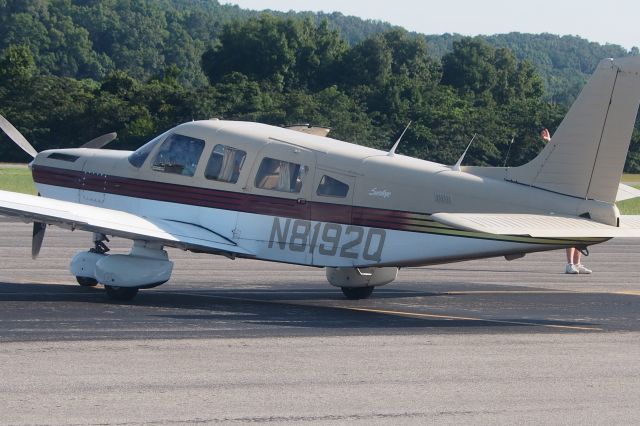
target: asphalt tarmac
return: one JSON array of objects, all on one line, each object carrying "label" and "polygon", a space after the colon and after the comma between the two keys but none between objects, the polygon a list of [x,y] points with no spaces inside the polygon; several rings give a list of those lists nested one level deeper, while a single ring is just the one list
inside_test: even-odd
[{"label": "asphalt tarmac", "polygon": [[[110,302],[101,288],[81,288],[67,270],[72,254],[89,247],[90,234],[49,228],[40,257],[34,261],[30,258],[30,225],[4,220],[0,228],[0,424],[179,424],[183,423],[442,424],[541,424],[632,424],[640,416],[640,262],[640,240],[615,240],[591,248],[592,253],[585,261],[594,275],[565,276],[563,251],[532,254],[518,260],[493,259],[401,270],[397,281],[377,289],[369,300],[349,301],[326,282],[322,269],[246,260],[235,260],[170,250],[175,265],[172,280],[160,287],[143,291],[130,303]],[[129,242],[119,239],[109,244],[114,252],[127,252]]]}]

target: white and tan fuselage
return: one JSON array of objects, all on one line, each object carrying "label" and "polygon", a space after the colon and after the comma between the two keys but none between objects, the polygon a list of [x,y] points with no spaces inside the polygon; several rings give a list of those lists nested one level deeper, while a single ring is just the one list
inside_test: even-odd
[{"label": "white and tan fuselage", "polygon": [[[182,124],[174,132],[207,141],[193,177],[154,171],[149,165],[156,154],[152,151],[144,165],[138,168],[127,162],[130,152],[78,149],[63,150],[68,159],[48,158],[48,152],[41,153],[32,164],[34,179],[40,193],[47,197],[133,213],[138,215],[191,223],[213,231],[254,253],[258,259],[316,266],[349,267],[424,265],[495,256],[514,255],[573,246],[585,246],[607,240],[602,238],[539,238],[497,235],[452,229],[429,218],[433,212],[562,214],[576,215],[586,211],[610,209],[610,205],[568,197],[548,191],[453,170],[447,166],[357,146],[336,140],[254,123],[230,122],[212,120]],[[308,168],[300,192],[294,194],[257,188],[254,182],[261,159],[274,157],[300,163]],[[203,176],[207,156],[220,142],[247,151],[247,156],[237,183],[210,181]],[[349,184],[349,189],[345,197],[319,196],[316,189],[322,176],[329,176]]]}]

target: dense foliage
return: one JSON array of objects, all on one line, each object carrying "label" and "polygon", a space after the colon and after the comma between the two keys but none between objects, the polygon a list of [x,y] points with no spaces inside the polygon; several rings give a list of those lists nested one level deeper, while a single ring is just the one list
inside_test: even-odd
[{"label": "dense foliage", "polygon": [[[621,46],[611,44],[601,45],[576,36],[560,36],[546,33],[538,34],[509,33],[480,37],[494,47],[510,49],[519,61],[528,60],[533,64],[540,75],[546,88],[548,100],[566,105],[572,102],[601,59],[612,57],[621,57],[630,54],[639,55],[637,46],[627,53]],[[452,50],[453,43],[465,37],[455,34],[426,36],[429,45],[432,53],[435,57],[441,57]]]},{"label": "dense foliage", "polygon": [[[0,51],[12,45],[26,45],[36,60],[36,64],[42,73],[65,77],[101,79],[114,70],[124,70],[134,78],[144,80],[161,75],[169,64],[180,67],[179,81],[186,85],[200,85],[206,81],[200,67],[200,57],[207,47],[211,44],[225,24],[257,17],[260,13],[229,5],[222,5],[215,0],[0,0]],[[316,25],[326,21],[331,29],[339,29],[347,42],[355,43],[370,35],[390,29],[390,24],[345,16],[339,13],[324,14],[271,12],[275,16],[311,19]]]},{"label": "dense foliage", "polygon": [[[409,121],[413,121],[398,152],[445,163],[454,163],[474,134],[476,139],[465,160],[468,164],[490,165],[521,164],[541,150],[539,131],[544,127],[555,128],[566,111],[566,103],[572,99],[604,49],[619,56],[627,52],[591,43],[589,52],[566,47],[567,54],[551,61],[551,68],[564,70],[568,85],[552,74],[539,73],[542,66],[548,68],[552,48],[542,49],[544,39],[572,41],[552,35],[532,36],[512,34],[485,39],[444,35],[440,46],[433,38],[409,33],[380,22],[363,21],[338,14],[260,14],[206,0],[83,0],[0,0],[0,113],[10,119],[39,149],[75,146],[106,132],[117,131],[120,137],[113,147],[133,148],[158,133],[184,121],[213,117],[252,120],[281,125],[305,122],[332,127],[332,137],[387,149]],[[28,158],[9,143],[1,143],[0,154],[3,161],[23,161]],[[628,170],[640,170],[640,138],[635,132]],[[551,95],[549,80],[558,85]],[[504,158],[513,137],[509,158]]]}]

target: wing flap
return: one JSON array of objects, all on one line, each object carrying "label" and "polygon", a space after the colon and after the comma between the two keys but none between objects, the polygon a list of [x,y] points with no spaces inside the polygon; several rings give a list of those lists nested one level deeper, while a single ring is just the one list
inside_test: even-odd
[{"label": "wing flap", "polygon": [[165,245],[185,249],[192,249],[215,252],[220,251],[252,256],[252,253],[212,230],[194,224],[162,219],[144,217],[121,211],[23,194],[5,191],[0,191],[0,214],[21,218],[27,221],[36,221],[71,229],[77,229],[92,232],[98,232],[125,238],[159,242]]},{"label": "wing flap", "polygon": [[537,238],[589,238],[640,237],[640,216],[621,216],[620,226],[616,227],[607,225],[587,219],[575,216],[524,214],[488,214],[456,213],[438,213],[431,216],[433,220],[451,227],[463,230],[502,235],[519,235]]}]

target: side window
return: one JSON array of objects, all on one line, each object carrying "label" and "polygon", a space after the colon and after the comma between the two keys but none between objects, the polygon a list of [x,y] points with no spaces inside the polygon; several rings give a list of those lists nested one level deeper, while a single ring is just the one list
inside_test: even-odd
[{"label": "side window", "polygon": [[205,144],[203,140],[193,138],[178,134],[172,134],[164,141],[157,154],[151,166],[153,170],[166,173],[180,174],[187,176],[193,176]]},{"label": "side window", "polygon": [[303,180],[308,170],[306,166],[302,167],[301,165],[266,157],[262,161],[255,179],[255,186],[259,188],[284,192],[297,193],[301,191]]},{"label": "side window", "polygon": [[349,190],[349,186],[342,182],[326,175],[323,175],[318,186],[316,194],[320,196],[342,197],[346,197]]},{"label": "side window", "polygon": [[214,148],[207,164],[205,171],[205,177],[210,180],[215,180],[225,182],[236,183],[237,181],[246,156],[246,152],[225,145],[217,144]]}]

